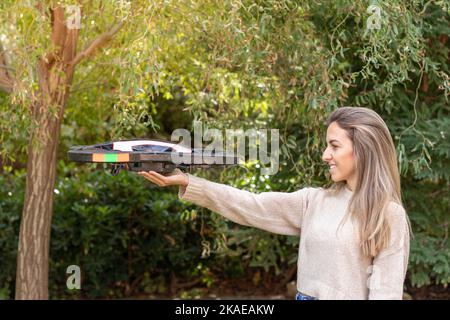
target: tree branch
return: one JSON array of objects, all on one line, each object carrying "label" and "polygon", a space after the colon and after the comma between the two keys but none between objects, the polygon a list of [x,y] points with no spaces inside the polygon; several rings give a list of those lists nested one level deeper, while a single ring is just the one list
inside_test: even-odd
[{"label": "tree branch", "polygon": [[7,64],[6,54],[0,42],[0,89],[5,91],[10,94],[13,90],[14,82],[13,78],[8,71],[8,69],[11,69]]},{"label": "tree branch", "polygon": [[74,68],[82,59],[83,59],[94,54],[98,49],[106,45],[121,28],[123,26],[123,22],[119,22],[119,23],[115,25],[108,31],[102,34],[97,38],[93,41],[82,51],[73,59],[71,63]]},{"label": "tree branch", "polygon": [[64,11],[64,7],[58,7],[54,8],[49,8],[50,13],[50,17],[52,29],[51,42],[52,42],[53,50],[45,55],[43,60],[47,63],[48,68],[51,68],[52,66],[61,55],[61,52],[65,42],[67,33],[67,29],[65,24]]}]

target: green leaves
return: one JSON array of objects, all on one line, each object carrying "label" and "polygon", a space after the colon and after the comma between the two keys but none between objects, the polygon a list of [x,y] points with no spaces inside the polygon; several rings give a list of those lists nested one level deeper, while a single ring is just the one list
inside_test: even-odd
[{"label": "green leaves", "polygon": [[[332,2],[283,0],[241,1],[133,1],[84,3],[79,48],[85,47],[94,37],[125,17],[127,22],[112,43],[94,58],[78,66],[62,126],[59,158],[64,160],[69,146],[122,138],[149,137],[167,138],[175,128],[189,128],[193,119],[201,120],[211,128],[274,128],[280,130],[280,171],[274,176],[262,177],[257,163],[247,163],[245,168],[198,173],[217,180],[255,192],[270,191],[292,191],[304,186],[324,186],[330,181],[321,159],[326,131],[324,121],[331,111],[342,105],[364,106],[376,110],[387,123],[395,141],[406,207],[420,240],[412,244],[410,278],[413,284],[448,283],[447,251],[440,241],[446,237],[442,230],[448,227],[450,166],[450,106],[449,19],[448,5],[443,1],[336,1]],[[223,268],[231,274],[243,275],[242,254],[247,267],[281,270],[282,266],[296,262],[296,244],[255,230],[232,227],[221,218],[202,209],[182,206],[173,194],[158,191],[127,175],[112,178],[103,173],[91,174],[61,163],[59,170],[53,229],[53,272],[61,275],[63,266],[77,261],[90,270],[87,294],[120,296],[127,280],[142,277],[143,289],[163,291],[165,270],[186,269],[191,276],[204,252],[202,271],[195,274],[210,284],[214,263],[206,257],[221,253]],[[0,3],[0,39],[8,50],[21,90],[11,97],[0,92],[0,153],[25,166],[27,133],[34,124],[29,121],[29,94],[39,89],[34,68],[39,57],[50,49],[50,23],[37,8],[24,1],[7,1]],[[0,227],[1,261],[14,261],[14,240],[23,193],[19,178],[9,171],[4,174],[15,183],[3,183],[0,205]],[[367,9],[372,3],[380,7],[381,28],[367,30],[366,23],[371,14]],[[7,196],[16,182],[19,197]],[[131,251],[131,272],[123,265]],[[11,283],[11,274],[7,275],[0,282]],[[55,296],[63,295],[54,282]],[[7,295],[9,288],[0,288],[0,295]],[[6,263],[0,269],[13,270]]]}]

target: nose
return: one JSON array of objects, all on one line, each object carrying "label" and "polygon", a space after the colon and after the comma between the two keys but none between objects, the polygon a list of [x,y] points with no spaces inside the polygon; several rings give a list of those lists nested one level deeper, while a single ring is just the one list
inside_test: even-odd
[{"label": "nose", "polygon": [[331,154],[328,150],[328,148],[326,148],[323,153],[322,156],[322,160],[326,162],[328,162],[332,159]]}]

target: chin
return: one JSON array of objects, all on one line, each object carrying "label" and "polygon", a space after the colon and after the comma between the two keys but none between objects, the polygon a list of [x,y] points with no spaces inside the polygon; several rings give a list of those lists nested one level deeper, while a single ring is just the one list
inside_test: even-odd
[{"label": "chin", "polygon": [[337,183],[338,182],[344,181],[345,180],[338,177],[331,177],[332,181]]}]

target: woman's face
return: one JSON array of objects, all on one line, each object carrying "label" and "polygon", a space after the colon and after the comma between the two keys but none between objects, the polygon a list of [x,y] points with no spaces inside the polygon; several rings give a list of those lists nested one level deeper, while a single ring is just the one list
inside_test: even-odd
[{"label": "woman's face", "polygon": [[327,142],[327,147],[323,153],[322,160],[328,163],[331,177],[334,182],[345,181],[353,191],[356,184],[355,177],[356,179],[355,168],[355,159],[353,151],[353,144],[351,140],[344,129],[340,128],[336,122],[333,122],[328,126],[326,138]]}]

